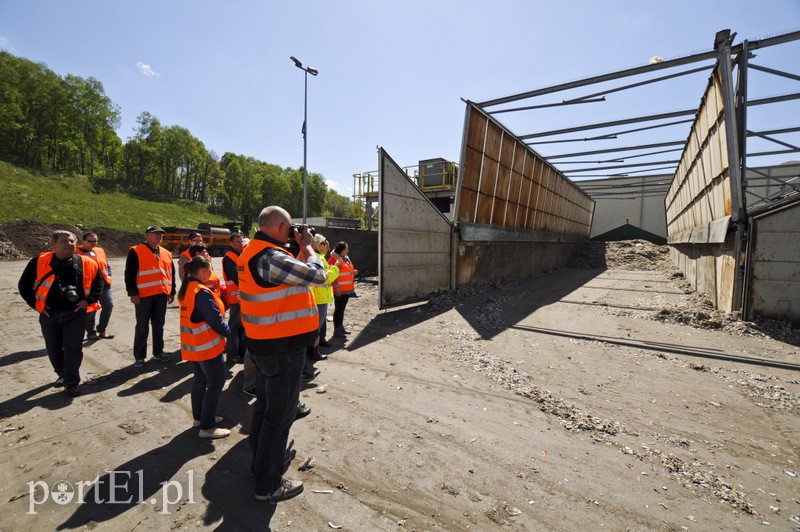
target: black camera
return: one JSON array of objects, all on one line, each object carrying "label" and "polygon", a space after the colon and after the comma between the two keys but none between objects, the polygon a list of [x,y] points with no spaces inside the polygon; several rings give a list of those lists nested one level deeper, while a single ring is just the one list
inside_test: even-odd
[{"label": "black camera", "polygon": [[[296,238],[297,235],[302,234],[302,227],[299,225],[292,225],[290,231],[290,238]],[[308,231],[312,236],[316,235],[316,233],[315,228],[311,227],[308,227]]]},{"label": "black camera", "polygon": [[80,296],[77,287],[73,285],[60,286],[62,296],[67,302],[71,303],[75,303],[80,300]]}]

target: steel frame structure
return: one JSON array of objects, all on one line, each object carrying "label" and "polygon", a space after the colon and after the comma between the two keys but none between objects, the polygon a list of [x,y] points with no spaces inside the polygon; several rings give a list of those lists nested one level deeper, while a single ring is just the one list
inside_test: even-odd
[{"label": "steel frame structure", "polygon": [[[800,99],[800,91],[769,97],[751,98],[748,89],[750,72],[755,71],[793,81],[800,81],[800,75],[775,68],[753,63],[754,51],[800,40],[800,30],[733,45],[736,34],[723,29],[715,35],[713,50],[573,81],[476,103],[477,107],[497,119],[497,115],[604,102],[608,95],[705,72],[710,77],[714,70],[720,70],[725,118],[729,131],[726,148],[731,182],[731,223],[736,233],[735,243],[736,273],[733,297],[735,310],[742,307],[745,251],[747,244],[747,213],[746,196],[748,160],[770,156],[800,153],[800,146],[780,137],[800,131],[799,126],[755,130],[748,127],[748,108],[769,105]],[[687,144],[686,129],[681,129],[683,137],[631,146],[632,142],[615,142],[612,147],[541,155],[567,177],[606,177],[644,173],[676,172],[679,159],[662,157]],[[647,131],[693,123],[699,111],[695,108],[625,117],[520,134],[518,138],[538,148],[575,142],[612,141]],[[566,97],[560,101],[541,102],[541,97],[663,71],[664,74],[577,96]],[[758,138],[781,148],[748,152],[748,140]],[[563,137],[567,135],[589,131],[599,133],[585,137]],[[591,155],[605,156],[592,161],[579,159]],[[507,105],[527,101],[528,105],[512,107]],[[638,127],[617,129],[631,124],[642,124]],[[686,69],[681,67],[698,63],[703,65]],[[794,113],[794,119],[800,118],[800,113]],[[588,166],[571,167],[574,163]],[[623,175],[612,171],[624,170]],[[627,162],[634,158],[640,161]]]}]

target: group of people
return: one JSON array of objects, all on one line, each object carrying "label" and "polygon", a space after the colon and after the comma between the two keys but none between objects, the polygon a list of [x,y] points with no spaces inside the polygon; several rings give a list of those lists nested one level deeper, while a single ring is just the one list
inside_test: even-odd
[{"label": "group of people", "polygon": [[[172,358],[164,352],[163,332],[167,307],[177,295],[179,301],[181,358],[192,363],[194,374],[191,397],[193,423],[202,438],[224,438],[231,432],[217,425],[223,420],[215,413],[226,377],[225,354],[229,365],[244,363],[244,390],[256,396],[249,438],[252,454],[251,471],[256,480],[255,499],[276,502],[294,497],[303,491],[303,483],[282,477],[287,465],[287,444],[292,423],[311,411],[298,401],[302,380],[312,380],[318,373],[313,363],[327,358],[318,348],[332,345],[326,341],[327,306],[334,302],[334,336],[344,338],[349,333],[344,326],[344,311],[349,297],[355,297],[355,271],[346,242],[339,242],[326,260],[331,244],[320,234],[313,235],[306,225],[293,226],[288,211],[277,206],[263,208],[258,220],[259,229],[246,247],[242,234],[231,234],[229,251],[222,260],[222,280],[215,271],[199,233],[190,234],[190,247],[180,257],[177,277],[171,253],[160,245],[165,231],[155,225],[147,228],[144,242],[129,249],[124,275],[127,294],[135,306],[134,367],[145,366],[148,337],[152,329],[152,357],[161,362]],[[78,396],[83,339],[96,340],[114,337],[106,332],[113,304],[110,267],[94,233],[86,233],[83,245],[77,248],[75,235],[67,231],[55,231],[51,238],[51,250],[31,260],[19,280],[20,295],[37,311],[48,355],[57,377],[55,386],[64,386],[67,396]],[[299,249],[295,256],[287,248],[291,240]],[[180,290],[176,292],[176,277],[183,279]]]}]

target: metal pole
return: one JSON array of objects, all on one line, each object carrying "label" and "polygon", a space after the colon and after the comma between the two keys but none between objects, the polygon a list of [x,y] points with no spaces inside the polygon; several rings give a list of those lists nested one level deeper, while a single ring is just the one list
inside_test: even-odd
[{"label": "metal pole", "polygon": [[303,174],[303,224],[306,224],[307,220],[307,81],[308,71],[304,69],[304,118],[303,129],[304,151]]}]

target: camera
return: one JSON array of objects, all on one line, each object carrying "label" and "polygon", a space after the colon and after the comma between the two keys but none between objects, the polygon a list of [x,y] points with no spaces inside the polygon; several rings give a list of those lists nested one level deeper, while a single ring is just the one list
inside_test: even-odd
[{"label": "camera", "polygon": [[[297,234],[302,234],[302,227],[299,225],[292,225],[290,231],[290,238],[296,238]],[[312,236],[316,235],[316,233],[315,228],[311,227],[308,227],[308,231]]]},{"label": "camera", "polygon": [[80,296],[76,286],[72,285],[66,285],[60,287],[62,296],[67,302],[71,303],[75,303],[80,300]]}]

